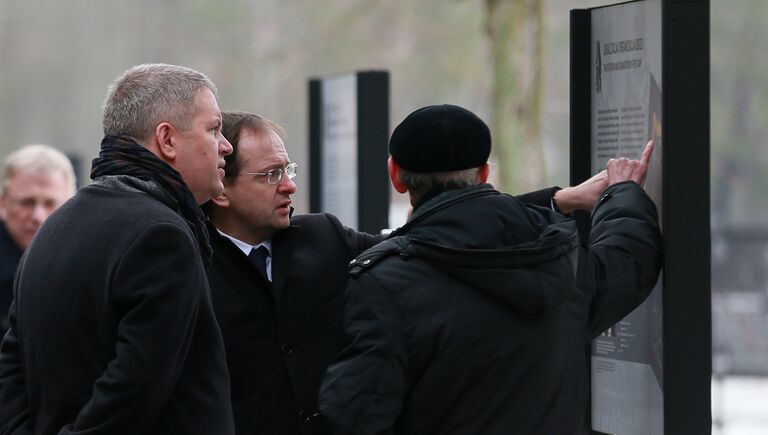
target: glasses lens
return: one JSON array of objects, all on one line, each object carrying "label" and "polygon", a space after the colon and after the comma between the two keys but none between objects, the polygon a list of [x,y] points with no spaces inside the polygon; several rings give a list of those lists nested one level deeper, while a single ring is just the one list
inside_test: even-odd
[{"label": "glasses lens", "polygon": [[283,173],[283,169],[275,169],[267,172],[267,182],[270,184],[277,184],[281,181]]},{"label": "glasses lens", "polygon": [[282,179],[284,173],[288,175],[289,179],[293,179],[297,173],[297,169],[298,165],[295,163],[291,163],[284,168],[286,169],[276,169],[266,172],[266,176],[268,184],[278,184]]},{"label": "glasses lens", "polygon": [[289,179],[293,179],[297,174],[297,167],[298,167],[297,163],[292,163],[288,165],[287,165],[285,169]]}]

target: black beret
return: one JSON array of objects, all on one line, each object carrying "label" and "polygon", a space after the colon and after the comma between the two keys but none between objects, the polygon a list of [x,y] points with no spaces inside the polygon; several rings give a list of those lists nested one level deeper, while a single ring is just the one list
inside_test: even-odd
[{"label": "black beret", "polygon": [[459,106],[444,104],[423,107],[408,115],[395,129],[389,142],[389,152],[395,162],[404,169],[418,173],[448,172],[478,167],[486,163],[491,152],[491,136],[489,128],[481,119],[471,112]]}]

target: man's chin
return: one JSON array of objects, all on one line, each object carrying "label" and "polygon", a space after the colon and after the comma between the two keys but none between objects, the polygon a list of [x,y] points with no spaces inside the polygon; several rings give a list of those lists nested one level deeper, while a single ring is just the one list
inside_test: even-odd
[{"label": "man's chin", "polygon": [[277,220],[275,225],[274,226],[276,229],[281,230],[288,228],[290,225],[290,217],[288,216],[284,216],[286,217],[281,217]]},{"label": "man's chin", "polygon": [[[30,235],[25,233],[19,237],[14,237],[12,236],[13,241],[16,243],[21,250],[25,250],[29,245],[34,237],[34,233]],[[1,335],[0,338],[1,340]]]}]

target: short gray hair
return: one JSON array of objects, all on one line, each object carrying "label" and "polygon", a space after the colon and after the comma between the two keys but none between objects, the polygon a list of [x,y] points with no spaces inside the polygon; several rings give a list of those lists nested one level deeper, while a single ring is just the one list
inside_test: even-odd
[{"label": "short gray hair", "polygon": [[73,167],[68,157],[59,151],[47,145],[27,145],[13,152],[6,157],[3,166],[2,175],[0,175],[0,182],[2,185],[2,192],[4,195],[9,180],[19,172],[24,171],[30,171],[48,173],[56,171],[60,171],[64,176],[68,192],[68,196],[72,196],[76,189],[76,181]]},{"label": "short gray hair", "polygon": [[431,193],[463,188],[477,185],[481,183],[480,172],[481,167],[477,167],[458,171],[427,173],[419,173],[413,172],[400,168],[398,178],[407,188],[413,202],[417,202],[425,195]]},{"label": "short gray hair", "polygon": [[202,88],[209,88],[215,96],[217,92],[214,83],[203,74],[190,68],[165,64],[143,64],[132,67],[115,80],[109,88],[103,107],[103,130],[105,135],[124,135],[139,140],[144,140],[150,137],[158,123],[166,121],[181,129],[187,129],[195,113],[195,99]]}]

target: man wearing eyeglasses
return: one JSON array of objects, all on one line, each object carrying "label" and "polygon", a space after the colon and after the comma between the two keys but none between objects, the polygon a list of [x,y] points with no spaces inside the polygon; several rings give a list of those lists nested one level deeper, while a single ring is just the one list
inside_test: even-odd
[{"label": "man wearing eyeglasses", "polygon": [[[291,195],[297,190],[292,178],[296,175],[296,165],[290,161],[284,145],[282,128],[275,123],[255,114],[240,112],[224,112],[222,132],[233,147],[233,153],[225,158],[224,192],[210,201],[205,207],[213,225],[209,229],[214,255],[209,273],[214,309],[224,337],[237,434],[319,434],[322,430],[316,426],[318,389],[326,368],[342,347],[341,315],[347,278],[348,263],[360,253],[381,241],[382,237],[357,232],[344,226],[335,216],[328,214],[308,214],[291,217]],[[560,210],[568,212],[576,208],[590,208],[607,183],[603,173],[580,186],[560,190],[548,189],[521,196],[524,200],[549,207],[554,193]]]},{"label": "man wearing eyeglasses", "polygon": [[215,312],[224,336],[237,434],[312,434],[319,386],[324,370],[340,348],[342,291],[345,285],[347,262],[358,253],[379,241],[378,237],[357,233],[344,227],[335,217],[325,214],[304,215],[291,218],[291,196],[297,189],[292,179],[296,174],[296,164],[291,162],[283,144],[282,129],[274,122],[250,113],[224,111],[222,132],[233,146],[233,153],[226,157],[224,192],[211,200],[206,209],[215,227],[209,228],[214,256],[209,275]]}]

